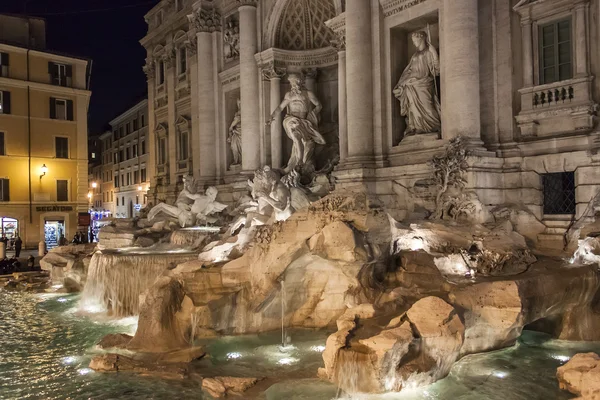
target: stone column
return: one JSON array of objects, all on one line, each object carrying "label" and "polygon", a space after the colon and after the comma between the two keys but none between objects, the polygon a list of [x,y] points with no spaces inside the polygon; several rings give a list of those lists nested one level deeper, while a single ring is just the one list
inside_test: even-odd
[{"label": "stone column", "polygon": [[[156,187],[156,179],[157,173],[155,164],[157,159],[155,142],[156,144],[156,134],[155,130],[156,126],[155,119],[155,60],[150,57],[146,58],[146,64],[143,68],[147,78],[148,90],[148,108],[147,127],[148,125],[146,143],[148,155],[146,163],[147,180],[150,182],[149,193],[149,201],[153,201],[153,204],[157,204]],[[113,213],[116,213],[116,210],[113,202]]]},{"label": "stone column", "polygon": [[442,24],[444,37],[441,52],[443,52],[444,74],[441,78],[445,96],[442,100],[442,132],[444,140],[460,136],[468,138],[477,146],[482,144],[480,137],[481,124],[480,119],[479,62],[478,23],[478,0],[443,0]]},{"label": "stone column", "polygon": [[575,11],[575,28],[576,32],[575,37],[575,76],[588,76],[587,59],[587,45],[586,22],[586,11],[587,3],[581,3],[576,6]]},{"label": "stone column", "polygon": [[522,37],[522,46],[523,66],[522,64],[523,72],[523,87],[529,87],[533,86],[533,54],[532,31],[532,21],[528,18],[521,21]]},{"label": "stone column", "polygon": [[215,78],[213,46],[213,33],[221,30],[221,15],[214,9],[208,9],[199,6],[188,18],[192,26],[197,32],[197,68],[198,100],[197,104],[198,110],[199,152],[199,165],[193,166],[199,169],[199,176],[201,181],[213,181],[216,176],[217,167],[216,163],[217,153],[215,134],[217,128],[216,117],[216,108],[214,98]]},{"label": "stone column", "polygon": [[343,163],[348,157],[347,107],[346,80],[346,53],[345,32],[336,32],[336,39],[331,44],[338,52],[338,117],[339,143],[340,163]]},{"label": "stone column", "polygon": [[346,49],[347,61],[346,66],[348,154],[348,163],[363,163],[372,161],[373,151],[373,93],[372,70],[371,15],[371,2],[363,0],[347,0],[346,5]]},{"label": "stone column", "polygon": [[169,177],[170,181],[169,188],[169,196],[176,197],[175,189],[177,172],[177,152],[176,127],[175,122],[177,118],[175,103],[175,88],[176,76],[175,66],[176,62],[175,51],[171,44],[166,47],[163,59],[165,70],[165,81],[168,103],[167,101],[168,121],[168,136],[167,140],[168,144],[167,158],[167,162],[169,170]]},{"label": "stone column", "polygon": [[[279,168],[283,167],[282,152],[282,135],[283,129],[281,112],[275,118],[270,127],[271,164],[271,168]],[[264,79],[270,80],[270,104],[269,115],[279,106],[282,100],[281,97],[281,77],[285,74],[285,70],[270,65],[262,71]]]},{"label": "stone column", "polygon": [[198,102],[199,96],[198,92],[199,88],[198,81],[198,77],[197,36],[195,29],[190,29],[188,32],[188,42],[187,40],[186,45],[188,60],[188,69],[190,76],[190,98],[191,134],[190,140],[191,148],[191,155],[192,171],[194,178],[199,178],[200,168],[200,140],[198,139],[200,135],[199,130],[199,118],[198,114],[199,110]]},{"label": "stone column", "polygon": [[261,133],[259,109],[259,82],[258,67],[255,58],[258,49],[257,30],[257,0],[237,0],[240,5],[239,10],[240,42],[240,88],[241,110],[242,142],[242,170],[247,171],[253,171],[260,168],[260,137]]}]

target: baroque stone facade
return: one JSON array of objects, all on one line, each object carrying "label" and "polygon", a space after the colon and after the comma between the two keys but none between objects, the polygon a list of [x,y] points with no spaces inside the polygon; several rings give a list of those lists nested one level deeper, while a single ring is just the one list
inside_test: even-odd
[{"label": "baroque stone facade", "polygon": [[[460,136],[469,151],[464,189],[488,208],[516,202],[529,209],[548,228],[537,236],[539,241],[558,242],[573,219],[582,216],[589,202],[600,190],[599,158],[600,138],[596,117],[600,86],[594,78],[600,69],[596,47],[600,36],[596,21],[600,8],[600,0],[485,1],[469,0],[194,0],[162,1],[145,16],[150,29],[140,43],[146,48],[149,104],[151,192],[155,201],[174,202],[183,175],[191,174],[204,185],[217,185],[222,202],[234,203],[246,190],[247,176],[265,165],[283,169],[292,155],[293,143],[282,128],[286,110],[270,121],[270,117],[290,89],[289,74],[302,74],[305,87],[323,103],[317,128],[326,141],[314,149],[319,169],[334,151],[340,158],[334,172],[337,188],[365,187],[401,216],[432,207],[435,198],[430,160],[442,152],[450,140]],[[240,98],[241,166],[228,141],[229,128],[236,115]]]}]

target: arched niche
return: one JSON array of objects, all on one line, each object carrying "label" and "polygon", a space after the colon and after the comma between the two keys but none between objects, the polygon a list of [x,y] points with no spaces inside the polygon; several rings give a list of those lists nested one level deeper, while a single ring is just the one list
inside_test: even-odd
[{"label": "arched niche", "polygon": [[[328,37],[333,33],[325,26],[324,22],[343,12],[345,0],[278,0],[269,11],[263,38],[263,48],[280,48],[286,50],[307,50],[327,47]],[[281,29],[288,24],[290,29]],[[282,40],[282,35],[287,38],[287,42]]]}]

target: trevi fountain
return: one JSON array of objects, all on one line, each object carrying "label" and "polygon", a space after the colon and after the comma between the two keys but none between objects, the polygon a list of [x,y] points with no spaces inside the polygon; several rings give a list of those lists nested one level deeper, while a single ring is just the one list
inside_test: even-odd
[{"label": "trevi fountain", "polygon": [[[98,244],[61,246],[49,252],[40,262],[52,279],[47,285],[9,281],[0,298],[0,319],[13,321],[0,335],[13,338],[0,359],[0,398],[118,398],[360,399],[519,400],[542,399],[600,399],[600,192],[597,180],[597,147],[590,98],[576,80],[589,78],[589,63],[579,41],[575,42],[577,75],[564,88],[548,84],[535,93],[532,54],[532,21],[546,21],[553,12],[572,16],[578,34],[591,35],[590,1],[490,1],[494,9],[473,0],[354,0],[250,1],[196,1],[182,21],[196,31],[197,49],[222,35],[224,53],[197,58],[199,72],[212,57],[225,57],[215,75],[201,75],[201,85],[218,78],[227,92],[220,107],[200,92],[199,123],[223,127],[222,148],[226,183],[209,180],[202,172],[215,153],[203,152],[199,162],[200,176],[184,175],[173,196],[167,179],[160,181],[156,202],[135,219],[115,219],[100,231]],[[547,175],[568,174],[576,169],[577,208],[566,222],[546,218]],[[285,21],[303,17],[293,7],[306,10],[316,27],[311,46],[289,33],[296,26]],[[145,68],[154,94],[154,63],[163,60],[161,46]],[[326,78],[335,64],[339,97],[333,96]],[[255,35],[244,36],[265,20],[258,54]],[[172,3],[163,1],[146,16],[152,32],[154,13]],[[514,111],[509,101],[516,92],[522,109]],[[260,92],[257,85],[257,62],[264,75]],[[526,45],[509,45],[517,31]],[[519,55],[519,69],[503,61]],[[555,139],[569,130],[577,133],[564,140]],[[480,28],[487,16],[493,29]],[[271,42],[288,50],[267,49]],[[152,35],[141,42],[150,49]],[[269,84],[274,95],[264,101]],[[566,186],[552,191],[566,194]]]}]

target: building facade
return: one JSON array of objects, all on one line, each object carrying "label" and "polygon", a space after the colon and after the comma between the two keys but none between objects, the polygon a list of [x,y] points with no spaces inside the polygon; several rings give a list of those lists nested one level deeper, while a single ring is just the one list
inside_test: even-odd
[{"label": "building facade", "polygon": [[101,144],[100,159],[101,157],[101,179],[102,207],[103,209],[109,217],[113,217],[116,213],[115,204],[113,169],[113,135],[112,131],[108,131],[100,135],[99,139]]},{"label": "building facade", "polygon": [[[112,163],[112,169],[104,165],[103,194],[105,201],[105,209],[114,208],[113,218],[133,218],[139,214],[139,210],[147,204],[147,192],[149,187],[148,174],[148,102],[145,98],[110,122],[111,128],[111,135],[103,135],[105,147],[102,156],[105,161]],[[112,185],[108,182],[112,181]]]},{"label": "building facade", "polygon": [[36,247],[40,241],[46,241],[49,247],[54,245],[63,234],[67,237],[74,235],[78,227],[78,213],[87,213],[88,207],[87,189],[88,169],[87,114],[91,93],[88,89],[90,60],[54,53],[44,48],[45,42],[45,22],[40,19],[0,15],[0,178],[2,190],[0,194],[0,218],[13,222],[27,247]]},{"label": "building facade", "polygon": [[319,101],[319,120],[315,123],[326,144],[317,146],[316,152],[336,151],[339,159],[334,171],[337,188],[360,187],[374,193],[400,215],[431,207],[432,168],[428,161],[453,139],[460,136],[470,151],[466,190],[489,208],[508,203],[522,204],[547,226],[538,236],[540,242],[560,243],[566,227],[586,212],[589,203],[600,190],[600,133],[597,122],[600,60],[600,0],[213,0],[163,0],[145,16],[149,33],[140,41],[147,51],[149,139],[152,196],[158,201],[173,201],[183,174],[191,173],[204,184],[218,184],[223,201],[233,201],[245,189],[247,176],[264,165],[284,168],[292,155],[294,130],[282,125],[282,115],[271,114],[290,92],[290,76],[301,75],[304,85]]}]

